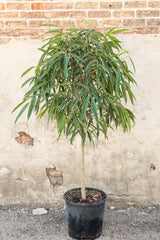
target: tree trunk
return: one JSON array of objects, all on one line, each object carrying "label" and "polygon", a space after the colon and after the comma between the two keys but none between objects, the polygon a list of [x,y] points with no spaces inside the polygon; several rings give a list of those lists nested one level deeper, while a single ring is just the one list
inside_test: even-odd
[{"label": "tree trunk", "polygon": [[86,198],[85,185],[85,166],[84,151],[84,146],[82,142],[81,147],[82,154],[81,169],[81,195],[83,200],[87,199]]}]

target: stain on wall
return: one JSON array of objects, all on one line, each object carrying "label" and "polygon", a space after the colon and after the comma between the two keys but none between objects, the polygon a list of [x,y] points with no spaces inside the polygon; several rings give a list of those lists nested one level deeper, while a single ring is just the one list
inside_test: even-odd
[{"label": "stain on wall", "polygon": [[28,134],[26,134],[26,133],[22,131],[23,132],[18,132],[19,136],[14,138],[16,139],[15,140],[20,144],[22,144],[26,146],[33,146],[34,144],[34,138],[33,138]]},{"label": "stain on wall", "polygon": [[55,166],[54,166],[51,162],[47,168],[46,166],[46,173],[51,185],[52,187],[53,185],[53,189],[56,185],[61,185],[63,184],[63,180],[62,171],[58,171]]}]

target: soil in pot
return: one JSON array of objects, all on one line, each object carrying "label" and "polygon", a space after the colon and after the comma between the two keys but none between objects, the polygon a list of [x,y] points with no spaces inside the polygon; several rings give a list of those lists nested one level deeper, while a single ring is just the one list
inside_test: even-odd
[{"label": "soil in pot", "polygon": [[105,196],[100,192],[96,190],[90,190],[92,189],[88,190],[86,188],[86,199],[84,200],[82,199],[81,194],[81,190],[79,189],[75,189],[71,190],[65,195],[66,199],[72,202],[77,203],[84,203],[88,204],[97,203],[104,200],[105,198]]}]

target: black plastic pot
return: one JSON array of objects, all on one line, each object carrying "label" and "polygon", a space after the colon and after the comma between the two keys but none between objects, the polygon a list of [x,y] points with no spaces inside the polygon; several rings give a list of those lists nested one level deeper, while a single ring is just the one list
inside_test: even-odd
[{"label": "black plastic pot", "polygon": [[[74,238],[75,239],[95,239],[101,236],[102,230],[104,211],[105,201],[107,200],[107,196],[106,193],[98,189],[92,188],[85,188],[88,190],[95,190],[103,194],[104,198],[104,200],[97,203],[88,204],[80,203],[75,203],[67,200],[65,196],[68,192],[74,190],[72,189],[70,190],[65,193],[64,194],[64,199],[66,203],[66,211],[67,215],[68,229],[70,237]],[[79,189],[81,188],[77,188],[75,189]]]}]

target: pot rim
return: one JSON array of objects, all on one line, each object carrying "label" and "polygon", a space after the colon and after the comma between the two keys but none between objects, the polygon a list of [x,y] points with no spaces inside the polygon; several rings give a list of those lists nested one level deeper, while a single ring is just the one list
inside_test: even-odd
[{"label": "pot rim", "polygon": [[96,203],[86,203],[88,204],[82,203],[76,203],[68,200],[65,196],[67,193],[73,190],[77,190],[81,189],[79,186],[78,188],[74,188],[66,191],[63,195],[64,200],[68,203],[72,205],[75,205],[80,207],[84,207],[84,206],[88,207],[97,206],[102,204],[105,203],[106,199],[107,201],[107,194],[103,191],[99,189],[90,187],[87,187],[84,189],[89,190],[95,190],[102,193],[104,196],[105,197],[104,200],[102,200]]}]

